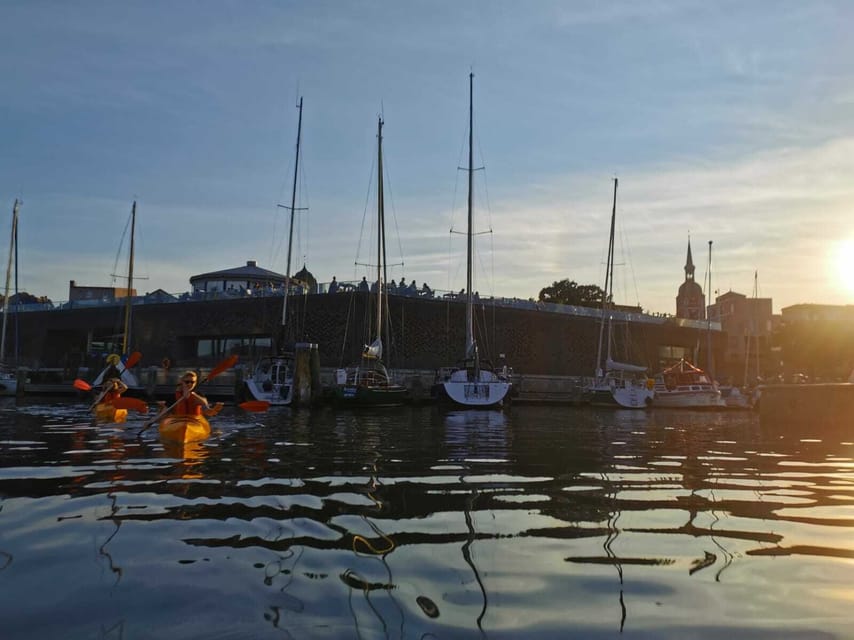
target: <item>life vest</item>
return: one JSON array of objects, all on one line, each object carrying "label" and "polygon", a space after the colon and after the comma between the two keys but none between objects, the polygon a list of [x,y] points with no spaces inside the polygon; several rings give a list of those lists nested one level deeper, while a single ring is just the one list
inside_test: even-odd
[{"label": "life vest", "polygon": [[191,395],[187,398],[184,398],[182,392],[178,391],[175,395],[178,402],[173,410],[173,415],[190,415],[201,416],[203,405],[195,396]]}]

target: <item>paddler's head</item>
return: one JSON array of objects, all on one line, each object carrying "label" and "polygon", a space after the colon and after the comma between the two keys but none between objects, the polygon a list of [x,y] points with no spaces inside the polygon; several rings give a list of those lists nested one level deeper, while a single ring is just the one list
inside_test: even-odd
[{"label": "paddler's head", "polygon": [[197,383],[197,374],[193,371],[188,371],[181,375],[180,382],[183,388],[194,389]]}]

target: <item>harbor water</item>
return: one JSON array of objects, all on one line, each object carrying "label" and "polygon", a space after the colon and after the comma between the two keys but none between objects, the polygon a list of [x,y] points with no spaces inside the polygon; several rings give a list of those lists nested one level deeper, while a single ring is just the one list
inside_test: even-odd
[{"label": "harbor water", "polygon": [[180,447],[163,446],[154,428],[137,437],[144,419],[133,415],[124,425],[91,424],[85,405],[64,399],[0,403],[0,639],[150,638],[228,640],[247,638],[750,638],[853,638],[854,634],[854,438],[850,428],[807,421],[783,426],[761,423],[753,412],[620,411],[558,406],[513,406],[504,411],[450,411],[431,406],[352,412],[331,408],[246,413],[229,407],[212,420],[213,434],[206,442]]}]

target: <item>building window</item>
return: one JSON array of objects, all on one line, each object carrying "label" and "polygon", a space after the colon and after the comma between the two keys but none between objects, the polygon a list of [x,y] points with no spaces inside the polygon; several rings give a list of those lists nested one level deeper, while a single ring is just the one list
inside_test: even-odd
[{"label": "building window", "polygon": [[196,356],[200,358],[209,358],[215,360],[223,359],[235,355],[253,360],[263,355],[271,354],[272,342],[269,336],[244,336],[242,337],[206,338],[200,338],[196,340]]}]

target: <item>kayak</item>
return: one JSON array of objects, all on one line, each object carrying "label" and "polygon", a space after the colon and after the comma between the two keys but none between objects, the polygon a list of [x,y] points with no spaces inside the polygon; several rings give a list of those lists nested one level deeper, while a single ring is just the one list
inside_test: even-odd
[{"label": "kayak", "polygon": [[203,440],[209,436],[211,431],[209,421],[203,416],[177,415],[171,415],[162,419],[159,426],[159,433],[162,439],[174,442],[181,442],[185,443]]},{"label": "kayak", "polygon": [[112,422],[117,423],[121,423],[125,422],[128,413],[127,409],[118,408],[112,404],[108,403],[98,403],[93,410],[96,421],[101,422],[108,423]]}]

